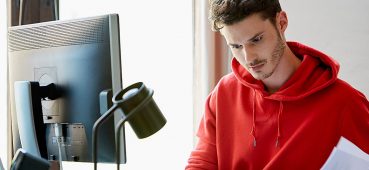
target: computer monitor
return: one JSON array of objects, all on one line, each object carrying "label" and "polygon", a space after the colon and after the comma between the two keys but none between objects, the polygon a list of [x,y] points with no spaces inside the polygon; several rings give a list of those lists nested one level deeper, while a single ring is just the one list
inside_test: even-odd
[{"label": "computer monitor", "polygon": [[[14,153],[19,148],[23,148],[25,142],[34,141],[41,156],[50,160],[59,160],[59,154],[65,161],[74,161],[91,162],[92,134],[92,129],[95,121],[105,112],[110,99],[99,94],[105,94],[105,90],[112,89],[112,93],[118,92],[122,87],[119,30],[119,19],[117,14],[106,15],[79,19],[54,21],[10,27],[8,31],[8,57],[9,71],[8,86],[10,93],[10,112],[12,123],[13,149]],[[26,128],[17,115],[16,110],[14,83],[21,81],[38,82],[42,87],[54,82],[61,97],[54,100],[42,100],[42,113],[34,113],[34,120],[38,117],[44,123],[30,123],[35,126],[42,124],[41,129]],[[114,120],[109,120],[100,131],[98,154],[98,162],[115,162]],[[54,123],[61,125],[63,140],[63,145],[60,153],[58,149]],[[19,134],[35,133],[45,134],[32,139],[25,137]],[[118,119],[118,112],[114,117]],[[18,113],[22,118],[22,113]]]}]

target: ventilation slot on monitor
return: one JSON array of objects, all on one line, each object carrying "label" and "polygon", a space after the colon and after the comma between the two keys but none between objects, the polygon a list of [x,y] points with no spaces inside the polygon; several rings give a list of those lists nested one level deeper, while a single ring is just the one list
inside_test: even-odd
[{"label": "ventilation slot on monitor", "polygon": [[98,18],[89,20],[76,22],[60,23],[52,25],[41,25],[36,27],[32,27],[19,29],[15,29],[8,31],[8,36],[9,40],[8,45],[8,49],[11,51],[19,51],[24,50],[44,48],[64,46],[73,45],[88,44],[93,43],[100,43],[104,42],[104,33],[106,33],[104,26],[107,19]]}]

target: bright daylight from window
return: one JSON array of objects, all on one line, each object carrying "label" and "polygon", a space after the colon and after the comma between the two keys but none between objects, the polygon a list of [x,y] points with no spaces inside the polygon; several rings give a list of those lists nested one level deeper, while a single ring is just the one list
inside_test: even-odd
[{"label": "bright daylight from window", "polygon": [[[122,2],[115,0],[94,1],[82,0],[77,1],[69,0],[60,1],[60,20],[81,18],[113,13],[118,13],[120,18],[120,36],[123,82],[124,87],[140,81],[144,82],[147,86],[154,90],[154,98],[167,120],[167,124],[154,135],[144,139],[138,139],[130,126],[126,125],[127,155],[127,164],[121,165],[122,169],[183,169],[192,148],[193,111],[192,106],[192,66],[193,51],[192,28],[192,1],[171,0],[155,1],[148,0],[140,1],[128,1]],[[6,106],[6,83],[7,79],[6,62],[7,49],[5,44],[6,34],[6,6],[4,0],[0,6],[0,22],[1,29],[0,36],[1,40],[0,47],[0,103],[0,155],[2,162],[6,163]],[[90,167],[90,165],[66,162],[63,169],[72,169]]]}]

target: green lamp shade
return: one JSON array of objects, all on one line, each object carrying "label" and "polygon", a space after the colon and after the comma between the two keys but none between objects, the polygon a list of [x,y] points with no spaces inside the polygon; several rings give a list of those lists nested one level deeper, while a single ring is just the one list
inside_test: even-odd
[{"label": "green lamp shade", "polygon": [[[113,102],[118,104],[123,111],[124,116],[128,116],[127,120],[132,128],[139,139],[145,138],[155,133],[159,130],[166,124],[166,120],[162,113],[155,102],[152,97],[153,95],[153,90],[147,88],[142,82],[138,82],[124,89],[121,93],[117,94],[117,96],[113,97]],[[124,102],[120,102],[114,101],[116,99],[123,101]]]}]

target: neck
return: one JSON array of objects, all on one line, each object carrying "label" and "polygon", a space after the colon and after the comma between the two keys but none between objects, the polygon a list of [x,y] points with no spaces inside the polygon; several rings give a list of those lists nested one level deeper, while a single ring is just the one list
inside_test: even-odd
[{"label": "neck", "polygon": [[267,91],[271,94],[275,92],[289,79],[299,66],[301,62],[293,53],[288,46],[287,44],[286,47],[282,57],[281,58],[279,63],[273,74],[269,78],[262,80],[262,81],[266,87]]}]

